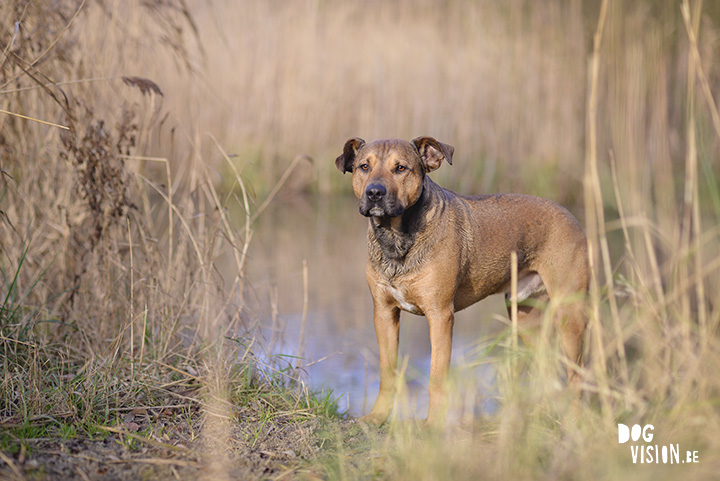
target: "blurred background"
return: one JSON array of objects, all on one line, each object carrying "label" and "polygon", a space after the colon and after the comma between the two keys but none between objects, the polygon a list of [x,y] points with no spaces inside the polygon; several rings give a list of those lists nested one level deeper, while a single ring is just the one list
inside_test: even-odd
[{"label": "blurred background", "polygon": [[[180,75],[178,69],[163,63],[145,64],[140,72],[161,84],[174,111],[208,129],[254,174],[257,187],[274,182],[296,154],[308,154],[317,161],[311,175],[293,175],[296,188],[328,193],[347,188],[347,181],[335,173],[332,162],[346,138],[353,136],[364,138],[433,136],[456,147],[456,164],[437,173],[441,181],[460,191],[522,190],[537,192],[567,203],[581,198],[588,83],[588,60],[601,2],[572,0],[522,1],[275,2],[271,1],[219,2],[187,2],[199,36],[186,35],[185,47],[192,75]],[[671,189],[674,169],[683,172],[688,48],[678,0],[611,1],[602,58],[599,99],[600,143],[598,149],[604,161],[613,149],[624,191],[657,201],[662,205],[672,204],[672,189],[653,199],[651,191],[654,182],[668,182]],[[717,89],[716,45],[720,6],[705,1],[699,21],[701,58],[712,89]],[[699,109],[700,125],[707,125],[706,109]],[[716,152],[710,138],[703,151]],[[138,53],[148,39],[140,37]],[[107,68],[124,68],[113,61]],[[140,24],[123,15],[130,25]]]}]

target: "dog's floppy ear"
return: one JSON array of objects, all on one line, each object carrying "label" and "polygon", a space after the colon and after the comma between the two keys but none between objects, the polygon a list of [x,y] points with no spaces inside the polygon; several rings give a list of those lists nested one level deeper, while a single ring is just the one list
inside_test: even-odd
[{"label": "dog's floppy ear", "polygon": [[352,172],[356,154],[359,149],[365,144],[365,140],[358,138],[351,138],[346,141],[343,149],[343,153],[334,161],[336,166],[342,173]]},{"label": "dog's floppy ear", "polygon": [[419,153],[424,165],[426,172],[430,172],[435,170],[440,167],[440,166],[444,158],[448,163],[452,165],[452,158],[454,151],[454,147],[440,142],[432,137],[423,136],[417,138],[412,141]]}]

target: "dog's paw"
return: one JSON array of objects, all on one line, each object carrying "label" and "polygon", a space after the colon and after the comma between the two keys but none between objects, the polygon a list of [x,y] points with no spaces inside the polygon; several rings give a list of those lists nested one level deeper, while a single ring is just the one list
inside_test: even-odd
[{"label": "dog's paw", "polygon": [[363,423],[376,425],[377,426],[384,424],[387,419],[388,414],[371,413],[368,414],[359,418],[358,421]]}]

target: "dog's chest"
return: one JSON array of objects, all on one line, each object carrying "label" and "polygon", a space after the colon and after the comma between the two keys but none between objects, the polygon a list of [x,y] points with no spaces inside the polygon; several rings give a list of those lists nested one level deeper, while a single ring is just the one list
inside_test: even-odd
[{"label": "dog's chest", "polygon": [[402,290],[392,286],[387,286],[387,291],[390,296],[396,301],[401,309],[408,312],[415,314],[422,315],[422,310],[416,305],[408,301],[402,291]]}]

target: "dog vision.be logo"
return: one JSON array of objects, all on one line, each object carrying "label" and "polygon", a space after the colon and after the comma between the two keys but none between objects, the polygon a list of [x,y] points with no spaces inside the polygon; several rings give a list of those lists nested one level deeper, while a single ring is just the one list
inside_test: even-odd
[{"label": "dog vision.be logo", "polygon": [[643,426],[636,424],[631,428],[624,424],[618,424],[618,443],[623,444],[631,441],[636,444],[630,445],[631,456],[634,464],[674,464],[695,463],[699,463],[699,456],[698,451],[694,451],[686,450],[681,457],[680,444],[671,444],[659,446],[658,444],[651,444],[654,438],[654,426],[650,424]]}]

